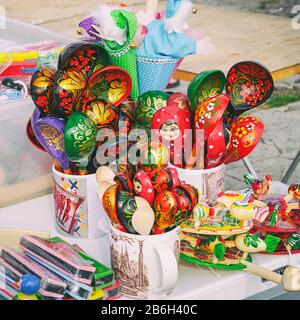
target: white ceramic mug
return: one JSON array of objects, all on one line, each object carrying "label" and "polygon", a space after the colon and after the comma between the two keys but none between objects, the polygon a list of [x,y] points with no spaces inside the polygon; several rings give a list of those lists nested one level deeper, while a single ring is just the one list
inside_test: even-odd
[{"label": "white ceramic mug", "polygon": [[111,262],[116,278],[120,281],[122,294],[130,298],[137,299],[163,299],[174,290],[178,279],[178,268],[180,245],[180,226],[165,234],[141,236],[122,232],[111,226],[110,240],[111,256]]},{"label": "white ceramic mug", "polygon": [[54,198],[55,224],[56,232],[64,236],[80,239],[90,239],[102,236],[109,233],[109,224],[107,216],[104,210],[97,193],[96,174],[86,175],[71,175],[62,173],[56,170],[53,165],[53,175],[54,181],[53,192]]},{"label": "white ceramic mug", "polygon": [[200,192],[200,201],[206,201],[211,202],[216,199],[218,194],[225,191],[225,165],[223,164],[214,168],[201,170],[191,169],[186,169],[178,168],[171,164],[168,166],[174,168],[178,171],[178,175],[181,180],[196,187]]}]

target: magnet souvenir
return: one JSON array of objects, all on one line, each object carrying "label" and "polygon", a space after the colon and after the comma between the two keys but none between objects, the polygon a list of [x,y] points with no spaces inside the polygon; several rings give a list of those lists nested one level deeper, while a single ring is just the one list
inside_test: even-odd
[{"label": "magnet souvenir", "polygon": [[36,106],[42,113],[46,114],[55,112],[53,104],[53,87],[55,78],[57,74],[57,70],[53,68],[43,68],[33,73],[30,84],[30,94],[33,101]]},{"label": "magnet souvenir", "polygon": [[195,111],[199,104],[205,99],[209,97],[213,96],[217,94],[221,94],[224,88],[225,84],[225,77],[224,73],[219,70],[207,70],[209,71],[204,71],[198,74],[189,84],[187,93],[190,104],[193,111]]}]

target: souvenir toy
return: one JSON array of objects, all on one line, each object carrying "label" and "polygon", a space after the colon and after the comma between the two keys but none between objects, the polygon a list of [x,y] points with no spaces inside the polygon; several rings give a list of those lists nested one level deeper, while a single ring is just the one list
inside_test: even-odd
[{"label": "souvenir toy", "polygon": [[1,256],[3,260],[4,260],[24,276],[29,273],[37,276],[42,279],[42,285],[39,291],[43,296],[58,298],[58,299],[63,297],[66,289],[66,284],[57,277],[38,264],[31,260],[23,254],[19,253],[16,251],[9,248],[3,248],[1,252]]},{"label": "souvenir toy", "polygon": [[66,284],[66,289],[64,298],[64,300],[66,296],[70,296],[74,299],[79,300],[87,299],[91,296],[93,289],[91,286],[78,282],[73,279],[52,266],[46,261],[43,260],[29,253],[26,253],[26,256],[30,259],[46,269],[57,277]]},{"label": "souvenir toy", "polygon": [[74,162],[78,164],[78,166],[82,172],[80,173],[85,173],[91,155],[95,148],[97,144],[96,139],[97,131],[97,127],[88,117],[81,113],[77,112],[73,112],[66,123],[64,135],[64,141],[65,151],[69,159]]},{"label": "souvenir toy", "polygon": [[31,120],[33,131],[35,136],[39,142],[43,147],[50,155],[53,159],[57,161],[62,168],[67,172],[70,167],[70,161],[65,151],[64,138],[65,124],[65,120],[57,118],[52,116],[48,116],[41,118],[37,119],[34,115]]},{"label": "souvenir toy", "polygon": [[171,161],[174,165],[179,166],[182,164],[182,155],[184,148],[186,139],[188,142],[191,136],[192,126],[191,119],[186,111],[177,107],[173,105],[164,107],[155,112],[152,119],[151,129],[156,131],[153,132],[157,137],[161,143],[168,147],[170,151],[170,157]]},{"label": "souvenir toy", "polygon": [[238,117],[233,123],[231,127],[231,135],[227,150],[221,161],[226,164],[243,159],[245,157],[255,148],[259,141],[261,137],[264,130],[264,124],[262,120],[257,117],[250,116]]},{"label": "souvenir toy", "polygon": [[272,177],[268,176],[263,180],[256,178],[248,174],[243,177],[247,186],[249,186],[252,193],[252,203],[256,206],[257,210],[254,221],[254,227],[251,233],[255,234],[263,239],[269,235],[273,235],[277,237],[281,240],[273,254],[286,254],[289,252],[295,253],[299,251],[300,247],[298,234],[300,231],[300,199],[298,196],[299,185],[296,184],[289,186],[287,195],[281,194],[269,194],[270,186],[272,182]]},{"label": "souvenir toy", "polygon": [[[230,210],[225,209],[213,210],[206,214],[199,214],[198,209],[195,215],[190,217],[182,226],[181,243],[181,259],[194,264],[202,266],[232,270],[237,269],[241,269],[255,274],[265,279],[284,285],[285,290],[297,291],[300,290],[300,283],[296,280],[300,272],[300,268],[290,267],[291,269],[284,272],[283,276],[254,264],[249,254],[263,251],[268,252],[274,252],[278,245],[280,239],[272,235],[268,235],[264,240],[255,235],[248,233],[252,226],[251,220],[240,220],[232,216]],[[196,222],[195,218],[199,218],[200,221]],[[250,213],[253,210],[249,208]]]},{"label": "souvenir toy", "polygon": [[171,188],[173,183],[172,182],[172,178],[171,174],[169,170],[164,168],[155,168],[150,172],[149,176],[154,189],[157,192],[159,192],[163,190],[167,190]]},{"label": "souvenir toy", "polygon": [[272,94],[274,87],[273,79],[271,73],[265,67],[258,63],[249,61],[243,61],[237,63],[231,67],[228,73],[226,81],[226,91],[230,98],[230,105],[228,109],[231,118],[234,118],[244,112],[260,105],[268,100]]},{"label": "souvenir toy", "polygon": [[174,71],[185,56],[196,53],[197,51],[197,43],[194,38],[187,35],[184,31],[186,32],[188,19],[192,11],[193,6],[191,2],[186,0],[180,1],[175,1],[171,0],[167,2],[166,10],[160,19],[154,19],[147,24],[148,32],[140,46],[137,50],[137,64],[139,83],[139,90],[140,94],[153,89],[162,90],[166,87]]},{"label": "souvenir toy", "polygon": [[103,300],[105,296],[105,292],[103,290],[99,289],[100,290],[94,290],[92,294],[88,299],[89,300]]},{"label": "souvenir toy", "polygon": [[246,183],[246,185],[252,189],[253,195],[254,198],[259,200],[260,199],[262,195],[268,194],[272,184],[272,177],[269,175],[266,176],[264,180],[256,179],[252,174],[248,174],[244,176],[244,180]]},{"label": "souvenir toy", "polygon": [[54,243],[63,243],[67,245],[73,249],[79,254],[82,259],[88,261],[96,268],[93,277],[91,286],[96,290],[100,290],[107,287],[111,286],[113,282],[113,274],[112,270],[102,264],[98,261],[89,256],[87,253],[82,250],[71,245],[60,238],[58,237],[53,237],[48,240]]},{"label": "souvenir toy", "polygon": [[33,101],[36,106],[42,113],[46,114],[55,112],[53,101],[53,85],[57,74],[57,70],[53,68],[45,68],[37,71],[32,75],[30,86],[30,91],[31,97]]},{"label": "souvenir toy", "polygon": [[80,23],[90,35],[91,31],[96,40],[101,42],[109,54],[110,55],[112,64],[119,66],[129,72],[133,82],[133,86],[131,96],[136,100],[138,96],[138,88],[137,71],[135,49],[137,40],[138,32],[142,33],[143,32],[142,28],[139,28],[135,14],[128,10],[111,8],[105,5],[99,6],[97,11],[93,12],[91,16]]},{"label": "souvenir toy", "polygon": [[154,91],[149,91],[139,96],[135,110],[135,118],[137,122],[145,128],[147,129],[151,129],[152,119],[156,111],[167,106],[167,103],[170,96],[169,94],[161,91],[152,90]]},{"label": "souvenir toy", "polygon": [[105,190],[102,197],[102,201],[104,209],[110,219],[115,226],[119,229],[121,228],[121,224],[118,217],[117,210],[117,194],[119,190],[119,188],[116,183]]},{"label": "souvenir toy", "polygon": [[[88,262],[81,258],[79,254],[61,242],[57,244],[47,240],[27,235],[25,235],[21,238],[20,245],[22,249],[36,257],[46,262],[61,272],[82,283],[91,284],[93,275],[95,271],[95,267],[89,264]],[[62,259],[63,263],[60,263]]]},{"label": "souvenir toy", "polygon": [[20,289],[20,293],[15,296],[13,300],[39,300],[38,292],[39,292],[41,286],[41,282],[40,278],[33,274],[27,274],[23,276],[22,276],[19,282]]}]

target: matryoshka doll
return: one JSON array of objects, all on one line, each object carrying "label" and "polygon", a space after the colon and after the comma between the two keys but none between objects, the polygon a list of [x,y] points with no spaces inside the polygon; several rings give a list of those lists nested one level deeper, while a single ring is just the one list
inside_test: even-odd
[{"label": "matryoshka doll", "polygon": [[189,141],[186,139],[190,139],[190,143],[191,145],[192,133],[192,126],[190,114],[184,110],[173,104],[162,108],[155,113],[152,120],[152,129],[155,135],[163,144],[169,148],[170,152],[170,159],[173,164],[178,167],[182,167],[184,159],[184,151],[185,141]]}]

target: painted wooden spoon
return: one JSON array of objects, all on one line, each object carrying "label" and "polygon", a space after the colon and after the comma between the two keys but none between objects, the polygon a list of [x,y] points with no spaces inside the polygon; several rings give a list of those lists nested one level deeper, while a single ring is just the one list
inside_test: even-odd
[{"label": "painted wooden spoon", "polygon": [[263,133],[264,129],[264,123],[260,118],[252,116],[243,116],[234,121],[231,127],[231,134],[229,143],[227,147],[227,151],[221,160],[222,162],[226,164],[243,159],[245,157],[255,148],[259,141]]}]

